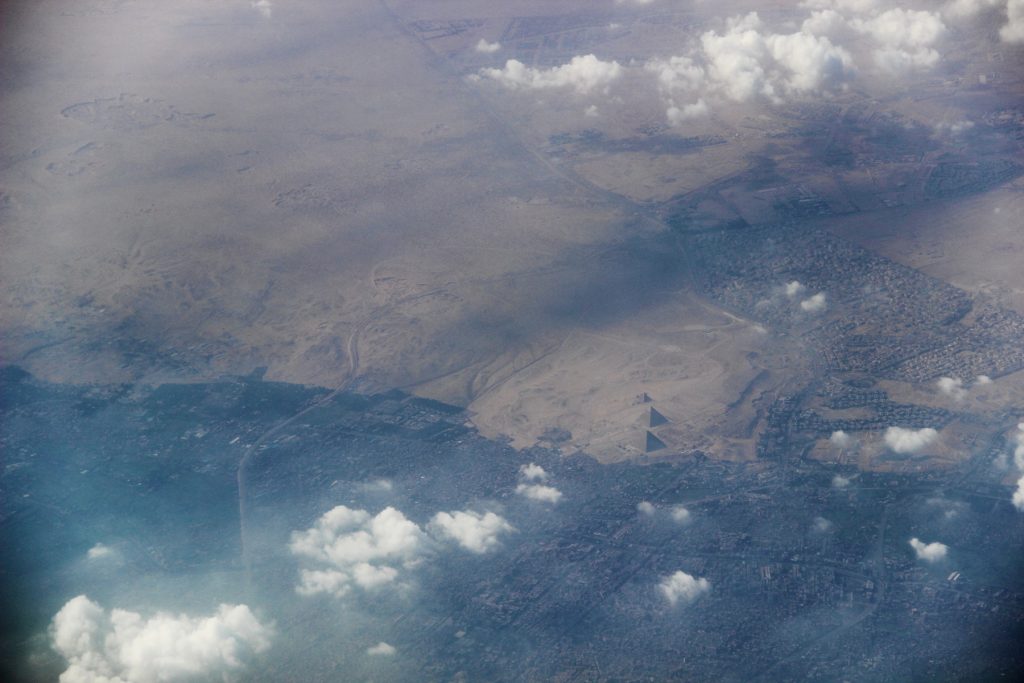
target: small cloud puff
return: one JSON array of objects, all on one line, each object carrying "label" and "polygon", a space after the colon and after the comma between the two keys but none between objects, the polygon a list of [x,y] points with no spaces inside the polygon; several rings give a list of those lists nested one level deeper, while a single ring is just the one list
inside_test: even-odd
[{"label": "small cloud puff", "polygon": [[490,79],[511,90],[571,89],[580,94],[588,94],[596,90],[607,93],[608,89],[623,73],[623,69],[617,61],[602,61],[593,54],[574,56],[568,63],[546,69],[541,69],[530,67],[515,59],[508,60],[503,68],[486,68],[479,71],[475,79]]},{"label": "small cloud puff", "polygon": [[251,7],[256,10],[265,18],[269,19],[272,15],[272,2],[269,0],[254,0],[251,3]]},{"label": "small cloud puff", "polygon": [[704,594],[710,591],[711,585],[705,578],[697,578],[683,571],[677,571],[672,574],[663,578],[658,587],[661,593],[671,606],[675,606],[681,602],[688,603],[692,602]]},{"label": "small cloud puff", "polygon": [[829,438],[829,441],[832,446],[842,449],[849,448],[856,444],[854,437],[842,430],[837,430],[832,432]]},{"label": "small cloud puff", "polygon": [[393,656],[396,652],[396,648],[389,644],[382,641],[375,645],[370,647],[366,651],[367,655],[388,657]]},{"label": "small cloud puff", "polygon": [[647,501],[642,501],[636,505],[638,512],[647,516],[652,516],[656,513],[656,509],[654,505]]},{"label": "small cloud puff", "polygon": [[228,679],[238,673],[253,656],[268,649],[274,633],[273,626],[260,622],[246,605],[221,605],[213,615],[204,617],[158,613],[146,619],[139,613],[118,609],[107,611],[83,594],[67,602],[54,617],[50,631],[53,647],[69,664],[60,677],[61,683],[166,683],[176,681]]},{"label": "small cloud puff", "polygon": [[688,522],[691,518],[691,514],[687,508],[681,505],[675,505],[671,511],[671,516],[674,521],[680,524]]},{"label": "small cloud puff", "polygon": [[950,377],[940,377],[936,383],[937,387],[941,393],[952,398],[957,401],[963,400],[967,394],[967,390],[964,388],[962,379]]},{"label": "small cloud puff", "polygon": [[530,463],[520,467],[520,477],[526,481],[538,481],[542,482],[547,480],[548,475],[544,468],[534,463]]},{"label": "small cloud puff", "polygon": [[516,493],[532,500],[553,503],[557,503],[562,497],[562,493],[557,489],[551,486],[535,484],[518,484],[515,490]]},{"label": "small cloud puff", "polygon": [[832,482],[832,488],[842,489],[848,487],[852,481],[848,478],[838,474],[833,477]]},{"label": "small cloud puff", "polygon": [[831,531],[834,527],[833,522],[823,517],[819,516],[814,519],[811,529],[816,533],[822,534]]},{"label": "small cloud puff", "polygon": [[501,46],[500,42],[489,42],[482,37],[475,46],[475,50],[480,53],[491,54],[500,50],[502,46]]},{"label": "small cloud puff", "polygon": [[440,540],[450,539],[456,542],[463,548],[475,554],[484,554],[497,548],[500,544],[500,535],[516,531],[503,517],[491,512],[482,514],[471,511],[456,511],[452,512],[438,512],[429,523],[430,532]]},{"label": "small cloud puff", "polygon": [[794,280],[787,283],[784,287],[784,291],[786,296],[791,299],[800,296],[807,288],[797,280]]},{"label": "small cloud puff", "polygon": [[303,569],[300,573],[300,582],[296,589],[301,596],[325,593],[340,597],[346,594],[354,587],[371,590],[393,583],[398,577],[400,568],[412,566],[424,551],[425,536],[419,526],[391,506],[372,517],[366,510],[358,510],[339,505],[321,516],[312,528],[299,532],[293,532],[289,546],[292,554],[320,565],[319,569]]},{"label": "small cloud puff", "polygon": [[811,313],[818,313],[824,311],[827,307],[826,293],[820,292],[800,302],[800,307],[804,312]]},{"label": "small cloud puff", "polygon": [[913,548],[918,559],[931,563],[937,562],[945,558],[948,552],[948,546],[938,542],[925,543],[916,538],[909,539],[909,545]]},{"label": "small cloud puff", "polygon": [[887,447],[894,452],[900,454],[915,453],[934,443],[938,438],[938,433],[934,428],[912,429],[894,426],[888,428],[884,434],[884,441]]},{"label": "small cloud puff", "polygon": [[114,559],[117,555],[117,551],[109,546],[99,543],[97,543],[87,551],[87,559],[92,560]]}]

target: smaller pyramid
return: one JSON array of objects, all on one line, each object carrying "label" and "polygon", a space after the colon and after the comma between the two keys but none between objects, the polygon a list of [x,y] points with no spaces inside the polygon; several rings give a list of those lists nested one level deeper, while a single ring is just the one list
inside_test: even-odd
[{"label": "smaller pyramid", "polygon": [[646,434],[645,453],[648,453],[666,448],[666,444],[659,438],[649,431],[647,431]]},{"label": "smaller pyramid", "polygon": [[641,394],[641,403],[648,403],[652,402],[652,398],[645,392]]},{"label": "smaller pyramid", "polygon": [[670,421],[667,418],[653,407],[651,407],[649,417],[649,427],[655,427],[666,424]]}]

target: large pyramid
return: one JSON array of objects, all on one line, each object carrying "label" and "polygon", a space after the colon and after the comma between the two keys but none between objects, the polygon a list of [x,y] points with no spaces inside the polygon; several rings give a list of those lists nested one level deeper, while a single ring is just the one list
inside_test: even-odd
[{"label": "large pyramid", "polygon": [[663,449],[667,447],[665,443],[651,432],[647,430],[646,434],[645,453],[648,453]]}]

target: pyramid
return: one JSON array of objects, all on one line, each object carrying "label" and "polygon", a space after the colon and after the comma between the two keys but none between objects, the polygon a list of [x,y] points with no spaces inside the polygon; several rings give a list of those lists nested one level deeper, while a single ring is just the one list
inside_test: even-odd
[{"label": "pyramid", "polygon": [[645,453],[648,453],[666,448],[666,444],[659,438],[649,431],[647,431],[646,434]]},{"label": "pyramid", "polygon": [[666,417],[654,408],[651,406],[649,417],[649,427],[656,427],[668,423],[669,421]]},{"label": "pyramid", "polygon": [[641,396],[641,402],[644,403],[649,403],[653,400],[652,399],[645,391]]}]

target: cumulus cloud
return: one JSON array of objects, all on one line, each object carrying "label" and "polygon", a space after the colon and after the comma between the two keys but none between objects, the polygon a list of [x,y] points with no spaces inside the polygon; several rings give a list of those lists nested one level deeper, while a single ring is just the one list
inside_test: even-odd
[{"label": "cumulus cloud", "polygon": [[812,530],[817,533],[826,533],[832,530],[834,527],[833,523],[824,517],[819,516],[814,519],[812,526]]},{"label": "cumulus cloud", "polygon": [[946,27],[938,12],[893,8],[866,19],[854,18],[849,21],[849,26],[858,32],[871,37],[879,46],[875,53],[876,64],[885,71],[897,73],[916,68],[930,68],[939,61],[940,55],[933,47],[946,33]]},{"label": "cumulus cloud", "polygon": [[530,463],[520,467],[520,477],[526,481],[538,481],[542,482],[547,480],[548,475],[544,468],[534,463]]},{"label": "cumulus cloud", "polygon": [[1003,41],[1010,43],[1020,43],[1024,42],[1024,0],[1008,0],[1006,8],[1007,16],[1007,22],[1000,30],[1000,36]]},{"label": "cumulus cloud", "polygon": [[399,511],[389,506],[374,516],[363,510],[358,510],[339,505],[321,516],[311,529],[293,532],[289,546],[292,554],[317,564],[317,569],[301,569],[297,592],[303,595],[326,593],[339,597],[348,593],[354,587],[371,590],[396,582],[402,568],[411,568],[424,552],[425,535],[418,525],[408,519]]},{"label": "cumulus cloud", "polygon": [[838,474],[833,477],[832,482],[832,488],[842,489],[848,487],[852,481],[848,478]]},{"label": "cumulus cloud", "polygon": [[1015,466],[1023,473],[1018,480],[1012,498],[1012,504],[1019,510],[1024,511],[1024,421],[1018,425],[1017,431],[1013,439],[1015,444],[1014,454],[1014,460]]},{"label": "cumulus cloud", "polygon": [[888,428],[884,434],[884,441],[887,447],[896,453],[903,454],[917,452],[930,445],[938,439],[938,433],[934,428],[912,429],[893,426]]},{"label": "cumulus cloud", "polygon": [[371,656],[379,656],[388,657],[393,656],[396,652],[396,648],[389,644],[382,641],[373,646],[369,647],[366,651],[367,654]]},{"label": "cumulus cloud", "polygon": [[757,12],[752,12],[746,15],[729,18],[724,34],[709,30],[701,36],[702,53],[707,63],[707,72],[716,88],[729,99],[740,102],[761,98],[781,103],[783,94],[790,93],[800,94],[818,90],[831,89],[841,85],[853,75],[853,59],[844,48],[834,45],[828,37],[800,31],[789,34],[778,34],[765,31]]},{"label": "cumulus cloud", "polygon": [[819,313],[823,311],[827,308],[827,299],[825,293],[820,292],[800,302],[800,307],[804,312],[811,313]]},{"label": "cumulus cloud", "polygon": [[785,284],[784,291],[786,296],[791,299],[798,297],[806,290],[805,286],[796,279]]},{"label": "cumulus cloud", "polygon": [[975,379],[974,385],[979,386],[983,386],[991,384],[993,380],[989,376],[985,375],[978,375]]},{"label": "cumulus cloud", "polygon": [[87,551],[87,559],[92,560],[114,559],[118,553],[113,548],[101,543],[97,543]]},{"label": "cumulus cloud", "polygon": [[1005,4],[1006,0],[952,0],[945,5],[942,11],[944,15],[955,18],[966,17],[971,17],[987,9],[993,8]]},{"label": "cumulus cloud", "polygon": [[832,446],[842,449],[849,448],[854,445],[855,441],[854,438],[843,430],[837,430],[832,432],[831,436],[829,437],[829,441]]},{"label": "cumulus cloud", "polygon": [[545,69],[529,67],[515,59],[508,60],[503,68],[485,68],[478,71],[477,78],[492,80],[511,90],[571,89],[580,94],[588,94],[596,90],[607,93],[612,83],[621,77],[623,69],[617,61],[602,61],[592,54],[573,57],[567,64]]},{"label": "cumulus cloud", "polygon": [[936,383],[938,388],[941,393],[958,401],[963,400],[967,394],[967,390],[964,388],[962,380],[958,378],[946,377],[941,377]]},{"label": "cumulus cloud", "polygon": [[948,552],[948,546],[939,542],[924,543],[915,537],[909,540],[909,544],[914,550],[918,559],[931,563],[939,561],[945,558]]},{"label": "cumulus cloud", "polygon": [[502,517],[492,512],[482,514],[472,511],[438,512],[429,523],[429,530],[438,539],[455,541],[463,548],[475,554],[483,554],[495,549],[500,545],[500,536],[515,531],[514,527]]},{"label": "cumulus cloud", "polygon": [[491,54],[500,50],[502,46],[501,46],[500,42],[489,42],[482,37],[475,46],[475,50],[480,53]]},{"label": "cumulus cloud", "polygon": [[254,0],[250,5],[256,10],[265,18],[269,19],[272,15],[272,2],[269,0]]},{"label": "cumulus cloud", "polygon": [[[651,59],[643,66],[646,71],[655,75],[659,90],[666,105],[666,117],[670,125],[676,126],[686,121],[706,116],[710,110],[703,98],[692,94],[697,92],[706,86],[706,71],[689,57],[683,56],[673,56],[666,59]],[[697,98],[693,101],[688,103],[679,103],[682,97]]]},{"label": "cumulus cloud", "polygon": [[652,516],[656,513],[656,509],[654,505],[648,501],[642,501],[636,505],[638,512],[647,516]]},{"label": "cumulus cloud", "polygon": [[551,486],[536,484],[519,484],[515,490],[516,493],[532,500],[552,503],[556,503],[562,498],[562,494],[558,489]]},{"label": "cumulus cloud", "polygon": [[691,519],[691,514],[687,508],[681,505],[675,505],[671,511],[671,518],[677,523],[682,524],[687,522]]},{"label": "cumulus cloud", "polygon": [[118,609],[107,611],[83,594],[68,601],[54,617],[50,632],[54,649],[68,661],[68,667],[60,676],[61,683],[147,683],[223,679],[241,670],[252,656],[267,650],[274,634],[274,627],[259,621],[246,605],[221,605],[213,615],[204,617],[158,613],[146,619],[139,613]]},{"label": "cumulus cloud", "polygon": [[681,602],[686,603],[692,602],[702,595],[710,591],[710,583],[704,578],[697,578],[683,571],[677,571],[672,574],[663,578],[659,584],[660,591],[670,605],[675,606]]}]

